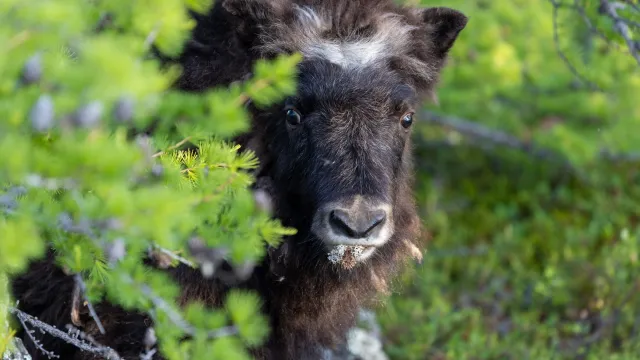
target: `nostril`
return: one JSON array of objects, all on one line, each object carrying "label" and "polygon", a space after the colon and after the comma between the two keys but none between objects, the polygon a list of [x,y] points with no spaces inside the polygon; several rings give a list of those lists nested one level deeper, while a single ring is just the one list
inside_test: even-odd
[{"label": "nostril", "polygon": [[383,210],[376,210],[369,213],[369,225],[366,231],[365,230],[365,235],[369,234],[369,233],[384,222],[386,218],[386,212]]},{"label": "nostril", "polygon": [[329,215],[329,224],[336,232],[354,238],[363,238],[367,236],[384,222],[386,218],[386,212],[383,210],[368,211],[363,214],[351,214],[346,211],[340,210],[332,210]]},{"label": "nostril", "polygon": [[329,222],[331,226],[340,233],[343,233],[351,237],[357,237],[357,231],[353,229],[353,228],[350,224],[349,214],[345,211],[339,210],[334,210],[330,212]]}]

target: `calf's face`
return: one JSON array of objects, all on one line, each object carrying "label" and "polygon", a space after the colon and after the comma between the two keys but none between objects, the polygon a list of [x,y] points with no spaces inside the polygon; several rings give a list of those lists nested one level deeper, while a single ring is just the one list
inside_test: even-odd
[{"label": "calf's face", "polygon": [[347,69],[323,59],[310,59],[300,65],[299,90],[296,96],[287,100],[281,109],[275,148],[275,157],[279,160],[275,170],[288,186],[288,192],[306,198],[301,203],[308,208],[301,212],[308,211],[310,235],[321,241],[329,252],[338,245],[360,246],[365,249],[357,258],[363,260],[392,238],[396,224],[394,211],[399,184],[408,181],[406,168],[410,160],[409,137],[417,104],[415,90],[388,71],[374,67]]},{"label": "calf's face", "polygon": [[[410,199],[411,164],[410,137],[415,112],[421,100],[431,93],[448,51],[459,33],[466,24],[466,16],[447,8],[415,9],[398,8],[389,1],[318,2],[314,1],[236,1],[226,1],[229,10],[255,21],[246,27],[259,34],[257,48],[265,57],[283,53],[302,52],[303,60],[299,65],[298,89],[297,94],[255,120],[266,124],[265,141],[271,161],[270,174],[286,199],[287,214],[282,215],[284,222],[297,228],[302,235],[302,240],[325,253],[342,255],[346,249],[351,250],[356,262],[364,261],[392,241],[404,241],[397,236],[405,228],[416,223],[416,214]],[[371,6],[367,15],[363,6]]]}]

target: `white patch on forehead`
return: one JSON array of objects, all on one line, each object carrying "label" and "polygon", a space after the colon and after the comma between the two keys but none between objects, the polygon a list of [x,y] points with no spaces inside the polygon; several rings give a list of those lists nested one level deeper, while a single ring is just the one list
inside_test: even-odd
[{"label": "white patch on forehead", "polygon": [[345,68],[362,67],[401,52],[408,39],[409,33],[416,28],[402,22],[397,14],[386,14],[380,17],[376,32],[371,37],[354,40],[353,37],[337,40],[322,39],[322,33],[331,29],[332,23],[331,19],[318,13],[310,7],[295,5],[300,36],[295,39],[295,46],[306,58],[322,58]]},{"label": "white patch on forehead", "polygon": [[302,49],[302,53],[308,57],[315,57],[327,59],[328,61],[346,68],[354,66],[363,66],[374,62],[384,56],[385,44],[379,41],[364,42],[330,42],[328,41],[311,44],[307,47]]},{"label": "white patch on forehead", "polygon": [[314,10],[307,6],[301,6],[294,4],[296,10],[300,21],[305,22],[316,27],[322,27],[323,25],[322,19],[320,18]]}]

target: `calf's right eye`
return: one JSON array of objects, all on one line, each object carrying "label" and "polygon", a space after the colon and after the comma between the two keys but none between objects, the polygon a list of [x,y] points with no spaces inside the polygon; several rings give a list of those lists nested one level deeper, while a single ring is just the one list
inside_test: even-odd
[{"label": "calf's right eye", "polygon": [[301,117],[299,113],[294,109],[290,109],[286,110],[286,119],[287,123],[293,126],[299,125],[301,121]]}]

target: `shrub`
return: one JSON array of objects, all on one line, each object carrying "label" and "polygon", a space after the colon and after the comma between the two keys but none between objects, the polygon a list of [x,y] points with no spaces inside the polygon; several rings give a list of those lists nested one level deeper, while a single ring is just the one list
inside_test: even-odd
[{"label": "shrub", "polygon": [[[418,196],[429,242],[423,264],[406,274],[390,304],[379,311],[389,355],[395,359],[637,359],[640,353],[637,338],[640,299],[637,275],[640,232],[637,207],[640,203],[639,108],[636,100],[640,91],[639,65],[626,48],[624,39],[614,31],[612,21],[598,12],[597,2],[565,1],[558,9],[558,38],[560,49],[578,74],[578,78],[559,54],[554,43],[554,1],[453,1],[422,1],[429,5],[444,5],[458,8],[470,15],[469,25],[452,51],[451,63],[445,70],[439,92],[440,108],[429,107],[422,119],[445,125],[455,124],[450,116],[467,120],[465,128],[448,126],[447,130],[424,123],[417,138]],[[607,38],[589,31],[579,10],[583,7],[590,20]],[[545,148],[542,156],[528,148]],[[510,134],[509,141],[500,141],[503,134]],[[603,148],[616,157],[600,153]]]},{"label": "shrub", "polygon": [[[29,261],[43,257],[50,246],[57,262],[68,274],[74,274],[90,304],[105,299],[121,306],[151,313],[160,350],[168,359],[248,358],[245,348],[262,342],[269,329],[260,312],[257,295],[235,290],[222,310],[206,310],[195,303],[182,310],[176,304],[178,288],[163,272],[143,265],[142,260],[150,254],[174,265],[181,261],[210,271],[212,263],[196,261],[188,246],[198,240],[224,254],[238,272],[249,270],[263,256],[264,244],[276,245],[282,235],[292,233],[255,204],[248,186],[254,181],[247,171],[258,165],[252,152],[238,153],[238,148],[227,140],[247,128],[249,121],[242,104],[250,97],[257,105],[267,105],[295,91],[294,72],[298,54],[257,63],[252,79],[225,89],[214,89],[201,94],[183,94],[170,88],[181,70],[174,66],[163,66],[152,54],[153,50],[167,57],[179,54],[193,24],[188,11],[206,11],[211,5],[209,1],[192,0],[126,1],[44,0],[24,1],[11,0],[0,3],[0,154],[0,267],[0,355],[18,323],[4,327],[8,311],[16,313],[9,297],[8,277],[24,272]],[[141,135],[153,123],[153,135]],[[214,329],[222,329],[219,336],[207,336]],[[192,335],[188,341],[178,342],[184,334]],[[197,152],[184,147],[197,145]]]}]

